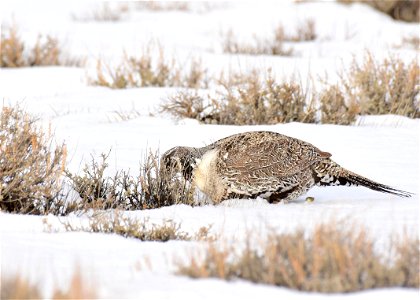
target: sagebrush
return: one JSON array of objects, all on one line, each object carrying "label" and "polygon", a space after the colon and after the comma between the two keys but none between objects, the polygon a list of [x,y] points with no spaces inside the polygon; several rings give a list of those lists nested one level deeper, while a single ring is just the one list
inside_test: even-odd
[{"label": "sagebrush", "polygon": [[100,22],[114,22],[121,21],[125,15],[129,10],[128,4],[123,2],[121,3],[111,3],[115,5],[113,5],[109,2],[103,2],[98,5],[90,12],[86,12],[82,14],[71,14],[73,20],[81,22],[89,22],[93,21]]},{"label": "sagebrush", "polygon": [[315,21],[311,19],[307,19],[296,27],[296,32],[293,34],[287,32],[282,24],[277,25],[269,38],[264,38],[254,35],[252,39],[246,39],[246,40],[238,38],[232,29],[223,34],[222,48],[224,52],[234,54],[266,55],[290,56],[295,54],[293,47],[289,45],[285,46],[285,42],[298,42],[315,40],[317,37]]},{"label": "sagebrush", "polygon": [[113,214],[97,214],[89,218],[89,224],[77,224],[66,222],[63,223],[66,231],[77,231],[97,233],[116,234],[128,238],[132,238],[144,241],[155,241],[166,242],[170,240],[182,240],[186,241],[195,240],[207,240],[212,238],[209,234],[210,226],[202,227],[193,235],[181,230],[181,225],[171,220],[165,220],[160,224],[151,223],[149,219],[142,219],[142,220],[125,216],[117,211]]},{"label": "sagebrush", "polygon": [[202,65],[199,59],[191,59],[187,65],[178,61],[174,58],[166,55],[162,47],[158,46],[149,45],[136,56],[131,56],[125,53],[120,64],[113,67],[98,59],[95,78],[89,78],[90,84],[118,89],[138,87],[179,87],[204,88],[208,86],[208,78],[207,71]]},{"label": "sagebrush", "polygon": [[193,118],[203,123],[218,124],[241,125],[272,124],[290,122],[319,123],[327,123],[347,125],[354,124],[358,116],[367,115],[395,114],[415,118],[420,118],[420,76],[419,65],[415,59],[408,63],[399,58],[389,58],[382,61],[375,60],[368,51],[362,61],[354,59],[348,68],[344,69],[340,74],[338,82],[330,83],[326,80],[320,80],[320,87],[314,88],[308,84],[304,85],[294,78],[278,81],[271,73],[261,74],[256,71],[238,74],[230,74],[227,79],[223,77],[217,81],[216,94],[205,94],[196,90],[181,90],[166,99],[161,106],[161,110],[170,114],[177,118]]},{"label": "sagebrush", "polygon": [[[39,287],[35,284],[33,284],[20,275],[13,276],[1,276],[1,299],[40,299],[44,297]],[[64,290],[57,287],[54,287],[52,299],[96,299],[98,296],[93,287],[88,287],[82,277],[79,270],[77,270],[71,279],[68,288]]]},{"label": "sagebrush", "polygon": [[[4,106],[0,112],[0,210],[14,213],[42,215],[46,214],[65,215],[75,211],[85,211],[91,209],[121,209],[125,210],[148,209],[182,203],[195,206],[194,189],[189,183],[176,174],[163,172],[160,163],[160,159],[157,153],[147,153],[140,163],[138,175],[133,175],[128,171],[117,171],[111,177],[105,173],[108,167],[106,160],[108,156],[103,153],[99,162],[92,159],[91,164],[87,164],[80,174],[73,174],[66,170],[66,162],[67,152],[65,144],[56,144],[50,128],[47,132],[37,123],[35,119],[18,107],[10,107]],[[69,187],[79,195],[80,199],[70,199]]]},{"label": "sagebrush", "polygon": [[72,187],[80,196],[81,200],[72,204],[73,208],[78,210],[97,209],[120,209],[127,210],[150,209],[182,203],[191,205],[195,204],[193,192],[193,188],[184,180],[177,178],[176,174],[168,174],[161,171],[159,156],[157,153],[149,152],[140,164],[139,175],[133,175],[128,171],[117,171],[112,177],[105,174],[108,167],[107,160],[108,155],[102,154],[100,163],[92,159],[91,164],[86,164],[81,174],[73,174],[68,171],[66,173]]},{"label": "sagebrush", "polygon": [[414,118],[420,118],[420,71],[418,61],[415,59],[408,63],[396,57],[387,58],[382,61],[378,61],[374,59],[372,54],[367,52],[362,62],[358,62],[355,58],[347,71],[341,75],[341,89],[348,102],[357,103],[360,108],[360,115],[396,114]]},{"label": "sagebrush", "polygon": [[360,228],[338,226],[334,223],[316,226],[309,235],[303,230],[281,234],[271,232],[263,242],[256,236],[251,234],[246,243],[245,249],[238,251],[235,246],[221,245],[210,242],[204,254],[192,255],[188,261],[179,264],[178,274],[186,275],[195,278],[203,278],[214,277],[229,280],[242,279],[254,282],[279,286],[305,291],[329,293],[351,292],[375,288],[400,287],[419,288],[419,238],[405,238],[390,244],[392,248],[389,252],[390,257],[378,254],[374,249],[374,242],[364,229]]},{"label": "sagebrush", "polygon": [[36,120],[18,107],[12,107],[2,106],[0,113],[0,209],[8,212],[37,214],[60,213],[62,204],[61,198],[62,182],[62,175],[64,171],[66,162],[66,148],[64,144],[53,145],[53,136],[50,129],[46,134],[41,127],[36,124]]},{"label": "sagebrush", "polygon": [[315,111],[314,104],[307,90],[304,90],[300,84],[292,81],[277,82],[269,74],[265,80],[261,80],[259,76],[255,71],[250,73],[236,78],[232,81],[224,82],[220,91],[216,97],[212,96],[204,96],[188,91],[181,91],[169,98],[161,106],[162,111],[167,112],[177,117],[185,117],[194,118],[202,122],[216,124],[243,125],[272,124],[297,121],[302,122],[311,123],[315,122]]},{"label": "sagebrush", "polygon": [[1,67],[16,68],[21,67],[44,66],[56,65],[65,66],[82,66],[84,63],[84,59],[73,57],[68,54],[64,53],[62,44],[58,40],[58,39],[49,35],[39,35],[34,46],[28,46],[21,38],[17,26],[14,25],[7,28],[2,27],[0,51],[1,61]]}]

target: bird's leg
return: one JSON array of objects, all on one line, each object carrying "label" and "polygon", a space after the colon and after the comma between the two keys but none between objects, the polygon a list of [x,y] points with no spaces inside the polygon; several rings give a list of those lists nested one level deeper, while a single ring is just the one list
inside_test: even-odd
[{"label": "bird's leg", "polygon": [[311,186],[309,186],[306,184],[304,185],[300,185],[295,188],[284,198],[282,200],[283,203],[286,204],[290,201],[294,201],[295,200],[300,196],[304,194],[309,190]]},{"label": "bird's leg", "polygon": [[[286,190],[283,190],[285,189],[275,192],[273,192],[267,199],[269,203],[275,204],[280,202],[283,201],[288,198],[290,194],[294,192],[298,186],[296,186],[290,189]],[[287,199],[287,202],[283,202],[286,203],[289,201]]]}]

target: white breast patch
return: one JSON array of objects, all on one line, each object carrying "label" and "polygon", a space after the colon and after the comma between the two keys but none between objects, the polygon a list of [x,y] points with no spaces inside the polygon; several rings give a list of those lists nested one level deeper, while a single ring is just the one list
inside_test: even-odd
[{"label": "white breast patch", "polygon": [[204,192],[208,189],[208,186],[212,176],[215,176],[216,168],[216,162],[219,150],[214,149],[205,153],[200,160],[197,160],[197,166],[194,171],[194,182],[198,188]]}]

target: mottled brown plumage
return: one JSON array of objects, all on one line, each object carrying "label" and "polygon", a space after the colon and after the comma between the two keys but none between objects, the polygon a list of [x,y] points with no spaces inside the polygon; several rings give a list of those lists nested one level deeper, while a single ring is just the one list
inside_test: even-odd
[{"label": "mottled brown plumage", "polygon": [[175,168],[182,173],[187,180],[192,180],[195,185],[217,203],[230,198],[254,198],[258,196],[265,198],[270,202],[287,202],[295,199],[306,192],[314,185],[326,186],[341,185],[361,185],[374,190],[397,195],[403,197],[410,197],[411,194],[370,180],[347,170],[330,160],[331,154],[320,150],[307,142],[273,132],[263,131],[257,131],[238,134],[227,137],[202,148],[182,147],[175,147],[165,153],[162,157],[162,165],[168,169]]}]

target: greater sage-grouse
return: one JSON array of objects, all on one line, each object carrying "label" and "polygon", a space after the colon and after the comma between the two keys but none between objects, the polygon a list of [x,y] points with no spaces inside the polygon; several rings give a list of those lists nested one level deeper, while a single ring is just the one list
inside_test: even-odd
[{"label": "greater sage-grouse", "polygon": [[185,179],[189,180],[216,203],[232,198],[253,198],[260,197],[265,198],[271,203],[283,201],[284,203],[296,199],[315,185],[322,186],[363,186],[376,191],[393,194],[402,197],[410,197],[411,193],[396,189],[386,185],[375,182],[345,169],[330,159],[331,154],[320,150],[309,143],[274,132],[262,131],[256,131],[237,134],[219,140],[207,146],[201,148],[185,147],[174,147],[163,154],[161,161],[162,170],[173,172],[182,172]]}]

